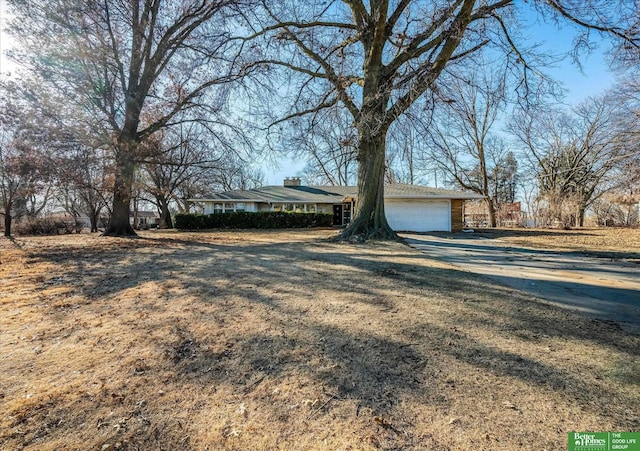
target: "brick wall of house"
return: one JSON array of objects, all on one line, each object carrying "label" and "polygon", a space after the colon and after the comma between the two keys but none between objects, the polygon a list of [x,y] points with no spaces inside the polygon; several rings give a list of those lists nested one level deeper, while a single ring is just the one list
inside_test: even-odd
[{"label": "brick wall of house", "polygon": [[452,232],[457,232],[463,230],[463,208],[464,200],[456,199],[451,199],[451,228]]}]

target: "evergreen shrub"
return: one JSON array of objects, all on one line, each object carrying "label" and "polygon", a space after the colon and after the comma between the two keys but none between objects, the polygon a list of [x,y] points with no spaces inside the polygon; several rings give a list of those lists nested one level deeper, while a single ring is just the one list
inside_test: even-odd
[{"label": "evergreen shrub", "polygon": [[216,213],[207,215],[199,214],[176,214],[175,219],[175,228],[182,230],[223,229],[276,229],[295,228],[328,227],[332,226],[333,218],[332,214],[316,213],[265,212],[228,212],[226,213]]}]

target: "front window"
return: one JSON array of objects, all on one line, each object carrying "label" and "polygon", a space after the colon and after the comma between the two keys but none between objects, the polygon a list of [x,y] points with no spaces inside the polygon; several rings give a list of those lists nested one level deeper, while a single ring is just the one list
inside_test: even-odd
[{"label": "front window", "polygon": [[222,204],[218,203],[216,203],[215,205],[214,203],[214,208],[213,212],[216,213],[222,213]]},{"label": "front window", "polygon": [[224,206],[224,210],[225,212],[229,212],[234,210],[234,205],[231,203],[225,203]]},{"label": "front window", "polygon": [[235,207],[235,211],[238,212],[242,212],[246,211],[246,204],[244,203],[236,203]]}]

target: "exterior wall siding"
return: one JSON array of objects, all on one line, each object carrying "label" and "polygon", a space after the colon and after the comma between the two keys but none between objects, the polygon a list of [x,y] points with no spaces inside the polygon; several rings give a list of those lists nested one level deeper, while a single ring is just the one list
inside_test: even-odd
[{"label": "exterior wall siding", "polygon": [[456,199],[451,199],[451,232],[458,232],[462,230],[464,225],[463,220],[464,220],[463,213],[463,208],[464,200]]}]

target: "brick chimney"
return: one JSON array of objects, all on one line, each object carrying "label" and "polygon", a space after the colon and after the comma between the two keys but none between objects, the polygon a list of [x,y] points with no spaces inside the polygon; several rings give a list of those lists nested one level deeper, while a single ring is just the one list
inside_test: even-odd
[{"label": "brick chimney", "polygon": [[284,180],[284,186],[286,187],[297,186],[301,186],[301,181],[300,177],[286,177]]}]

